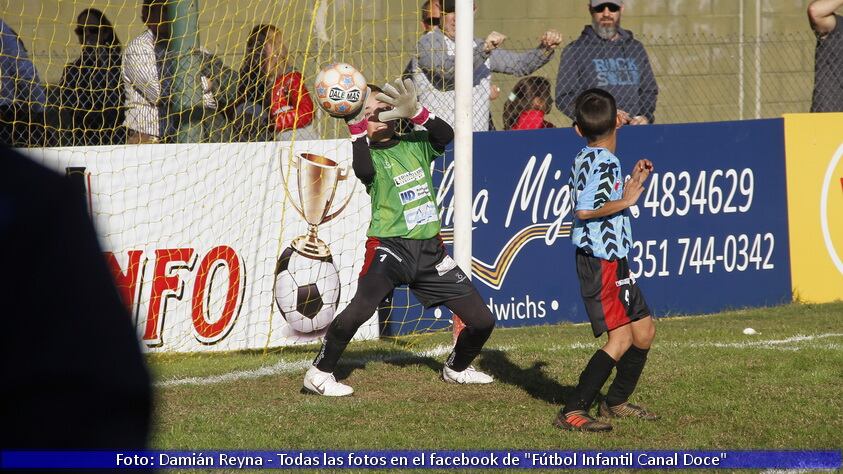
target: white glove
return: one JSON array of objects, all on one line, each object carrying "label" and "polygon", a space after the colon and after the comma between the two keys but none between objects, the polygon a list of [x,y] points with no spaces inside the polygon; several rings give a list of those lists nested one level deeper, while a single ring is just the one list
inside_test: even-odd
[{"label": "white glove", "polygon": [[377,121],[384,122],[403,118],[408,119],[412,119],[422,113],[423,108],[418,101],[415,87],[411,79],[404,79],[403,82],[399,79],[395,79],[395,87],[389,84],[385,84],[383,88],[384,92],[376,95],[376,99],[392,106],[392,110],[380,113]]}]

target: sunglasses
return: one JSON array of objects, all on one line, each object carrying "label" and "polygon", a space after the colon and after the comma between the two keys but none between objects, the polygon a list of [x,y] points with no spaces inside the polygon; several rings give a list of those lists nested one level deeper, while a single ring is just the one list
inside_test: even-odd
[{"label": "sunglasses", "polygon": [[622,8],[618,5],[613,3],[603,3],[605,4],[600,4],[591,8],[593,13],[599,13],[603,12],[607,7],[610,12],[614,13],[618,12]]}]

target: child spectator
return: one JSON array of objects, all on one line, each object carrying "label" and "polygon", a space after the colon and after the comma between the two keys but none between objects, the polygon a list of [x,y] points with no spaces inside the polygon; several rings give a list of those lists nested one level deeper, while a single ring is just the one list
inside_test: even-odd
[{"label": "child spectator", "polygon": [[503,117],[505,130],[522,130],[546,128],[554,128],[553,124],[545,120],[546,114],[550,113],[552,104],[550,89],[550,83],[546,78],[535,76],[530,76],[520,80],[513,89],[504,105]]}]

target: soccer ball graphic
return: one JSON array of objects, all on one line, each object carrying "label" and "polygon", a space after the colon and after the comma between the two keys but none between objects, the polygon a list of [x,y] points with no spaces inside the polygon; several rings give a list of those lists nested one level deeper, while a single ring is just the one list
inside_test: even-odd
[{"label": "soccer ball graphic", "polygon": [[314,89],[318,101],[322,108],[331,115],[341,117],[357,112],[363,105],[367,83],[365,77],[354,67],[346,63],[334,63],[322,69],[317,76]]},{"label": "soccer ball graphic", "polygon": [[275,274],[274,296],[276,304],[288,324],[298,332],[309,333],[321,330],[328,326],[334,317],[340,297],[340,284],[338,272],[330,256],[323,260],[306,257],[289,246],[283,252],[277,263]]}]

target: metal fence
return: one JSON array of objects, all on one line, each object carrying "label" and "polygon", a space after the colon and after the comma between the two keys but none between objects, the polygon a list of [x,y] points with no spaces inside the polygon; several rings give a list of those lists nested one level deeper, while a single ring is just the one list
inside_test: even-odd
[{"label": "metal fence", "polygon": [[[524,111],[545,109],[543,120],[555,126],[570,126],[571,120],[557,108],[557,81],[560,73],[565,84],[596,85],[594,76],[600,72],[607,88],[634,89],[629,83],[645,81],[644,63],[649,62],[658,91],[652,114],[656,123],[680,123],[777,117],[784,113],[809,112],[813,87],[815,38],[809,30],[804,33],[757,37],[676,36],[668,38],[637,37],[646,52],[646,60],[628,51],[606,53],[593,47],[568,50],[567,54],[583,56],[572,61],[582,67],[560,67],[562,51],[573,38],[567,38],[543,66],[531,72],[520,70],[516,74],[492,73],[484,96],[475,99],[476,123],[488,122],[489,126],[499,130],[512,127]],[[44,146],[89,144],[84,137],[95,135],[105,143],[122,142],[125,133],[102,133],[103,125],[88,125],[92,116],[114,108],[114,84],[64,81],[60,84],[46,84],[47,108],[36,110],[23,102],[2,113],[3,141],[18,146]],[[380,83],[406,73],[418,51],[415,40],[379,40],[356,51],[329,49],[293,52],[291,56],[302,72],[305,86],[312,90],[312,83],[320,65],[333,60],[342,60],[357,65],[372,83]],[[243,123],[217,111],[209,116],[206,126],[219,129],[205,135],[207,141],[264,140],[273,136],[265,133],[248,135],[240,133]],[[220,56],[214,73],[225,80],[216,80],[215,87],[219,94],[228,94],[227,102],[237,101],[237,73],[243,57]],[[346,136],[343,124],[318,111],[313,126],[316,135],[325,138]],[[438,84],[441,94],[421,94],[433,110],[453,110],[448,84]],[[525,54],[536,47],[534,42],[507,40],[500,48]],[[102,81],[116,80],[101,70],[114,65],[99,63],[87,71],[75,71]],[[86,102],[80,114],[79,86],[88,95],[111,96]],[[517,64],[501,64],[499,60],[496,69],[518,70]],[[78,49],[70,48],[63,55],[71,58]],[[631,110],[632,115],[646,115],[647,110]],[[448,51],[436,51],[429,54],[447,56]],[[59,57],[57,52],[35,53]],[[525,75],[545,79],[524,80]],[[518,56],[505,56],[509,61]],[[101,130],[85,130],[97,126]]]}]

